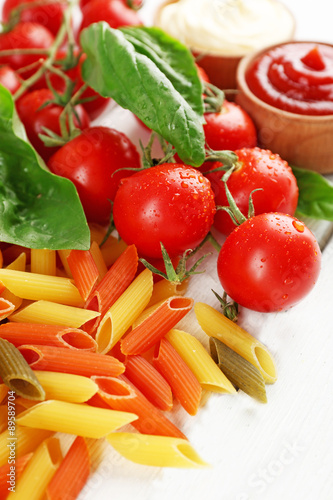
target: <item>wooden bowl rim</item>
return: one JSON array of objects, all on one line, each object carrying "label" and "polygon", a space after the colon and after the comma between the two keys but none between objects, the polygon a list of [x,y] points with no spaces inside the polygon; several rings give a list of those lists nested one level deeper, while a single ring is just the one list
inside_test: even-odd
[{"label": "wooden bowl rim", "polygon": [[333,114],[321,115],[308,115],[290,112],[291,111],[282,110],[263,101],[252,92],[248,86],[245,77],[246,71],[250,63],[257,58],[269,51],[284,45],[298,43],[310,43],[331,46],[333,49],[333,44],[325,42],[302,40],[294,40],[269,46],[256,52],[243,57],[238,66],[236,75],[237,83],[239,90],[243,92],[253,103],[267,111],[284,118],[288,120],[302,122],[306,123],[310,122],[315,123],[322,124],[333,120]]}]

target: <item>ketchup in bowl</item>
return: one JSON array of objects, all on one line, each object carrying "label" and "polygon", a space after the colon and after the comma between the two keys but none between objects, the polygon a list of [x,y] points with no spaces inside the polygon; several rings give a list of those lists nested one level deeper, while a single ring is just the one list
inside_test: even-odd
[{"label": "ketchup in bowl", "polygon": [[282,110],[303,115],[328,115],[333,114],[333,47],[321,43],[301,42],[285,43],[270,49],[256,58],[248,68],[245,75],[246,83],[254,95],[268,104]]}]

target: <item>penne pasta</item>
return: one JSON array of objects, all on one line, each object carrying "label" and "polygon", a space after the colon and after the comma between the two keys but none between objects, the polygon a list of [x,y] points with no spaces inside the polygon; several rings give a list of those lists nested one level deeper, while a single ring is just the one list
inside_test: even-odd
[{"label": "penne pasta", "polygon": [[156,351],[153,360],[153,364],[168,382],[174,395],[186,411],[191,415],[196,415],[200,402],[202,390],[200,384],[190,369],[169,342],[165,339],[162,339],[156,347]]},{"label": "penne pasta", "polygon": [[38,404],[20,414],[16,420],[17,426],[22,426],[58,432],[62,432],[79,436],[88,437],[98,439],[104,437],[111,432],[125,425],[134,421],[138,418],[136,414],[128,412],[118,411],[110,409],[98,408],[86,405],[53,400],[49,400]]},{"label": "penne pasta", "polygon": [[209,467],[209,464],[203,461],[188,441],[180,438],[150,435],[143,435],[130,433],[118,432],[106,436],[109,442],[117,452],[127,459],[139,464],[158,467],[195,468]]},{"label": "penne pasta", "polygon": [[88,351],[58,348],[59,347],[25,345],[18,348],[30,366],[35,370],[50,371],[80,375],[88,377],[92,375],[114,376],[118,376],[124,372],[125,366],[115,358],[111,356],[107,356],[97,353]]},{"label": "penne pasta", "polygon": [[89,378],[84,376],[66,373],[45,371],[37,371],[36,369],[35,374],[44,389],[46,399],[60,400],[75,403],[82,403],[88,401],[97,392],[98,388],[96,384]]},{"label": "penne pasta", "polygon": [[153,279],[151,271],[147,269],[138,275],[111,307],[104,316],[97,330],[96,339],[98,346],[98,351],[102,353],[109,352],[111,349],[120,339],[145,308],[150,300],[153,286]]},{"label": "penne pasta", "polygon": [[0,404],[1,404],[7,395],[8,391],[8,388],[6,384],[2,383],[0,383]]},{"label": "penne pasta", "polygon": [[194,374],[203,389],[214,392],[223,393],[236,393],[235,388],[222,371],[218,367],[199,340],[189,333],[175,329],[171,329],[166,335],[166,338],[188,366]]},{"label": "penne pasta", "polygon": [[255,366],[228,347],[216,338],[210,337],[210,348],[212,357],[218,366],[235,386],[250,396],[263,403],[267,402],[264,378],[260,372]]},{"label": "penne pasta", "polygon": [[32,456],[26,466],[19,480],[15,486],[15,489],[8,496],[8,500],[42,500],[45,494],[46,487],[52,478],[60,464],[62,456],[59,439],[51,437],[42,442]]},{"label": "penne pasta", "polygon": [[171,282],[165,279],[161,279],[161,280],[155,283],[154,284],[152,296],[148,305],[149,307],[159,302],[163,301],[172,296],[182,296],[185,294],[188,287],[188,280],[184,280],[183,282],[179,283]]},{"label": "penne pasta", "polygon": [[[9,462],[1,467],[0,468],[0,496],[1,500],[7,499],[9,492],[9,482],[11,473],[13,465],[12,466]],[[32,452],[21,457],[14,461],[15,465],[14,464],[15,470],[15,484],[20,478],[25,468],[32,456]]]},{"label": "penne pasta", "polygon": [[100,312],[100,318],[85,325],[86,330],[90,332],[94,332],[98,325],[100,320],[121,295],[122,295],[133,280],[137,271],[138,261],[138,254],[135,246],[131,245],[126,249],[112,266],[101,281],[97,286],[86,305],[86,308]]},{"label": "penne pasta", "polygon": [[216,338],[225,344],[255,366],[261,373],[266,383],[274,383],[277,378],[275,363],[272,356],[265,345],[264,345],[246,331],[209,305],[202,303],[196,303],[194,308],[197,319],[201,327],[207,335]]},{"label": "penne pasta", "polygon": [[157,370],[145,359],[141,355],[135,356],[128,356],[125,363],[126,368],[125,371],[125,375],[130,382],[141,391],[146,398],[159,409],[163,411],[168,411],[172,409],[173,403],[173,398],[170,386]]},{"label": "penne pasta", "polygon": [[31,249],[31,272],[34,273],[46,275],[55,276],[56,274],[56,251],[47,249]]},{"label": "penne pasta", "polygon": [[48,301],[41,300],[32,303],[21,309],[10,316],[11,321],[23,323],[36,323],[67,326],[73,328],[79,328],[88,321],[97,317],[101,314],[95,311],[70,306]]},{"label": "penne pasta", "polygon": [[82,306],[83,302],[78,290],[70,279],[56,276],[47,276],[40,274],[19,271],[7,269],[0,269],[0,280],[10,291],[19,297],[30,300],[45,300],[73,306]]},{"label": "penne pasta", "polygon": [[164,416],[164,414],[149,402],[140,391],[133,386],[126,377],[117,378],[107,377],[99,377],[93,376],[92,378],[99,388],[98,394],[102,401],[114,409],[122,411],[136,413],[138,420],[131,423],[140,433],[149,434],[179,437],[186,439],[184,435],[173,423]]},{"label": "penne pasta", "polygon": [[[13,313],[15,309],[15,305],[10,301],[6,299],[2,296],[1,298],[0,296],[0,321],[8,317],[12,313]],[[3,293],[7,291],[5,289]]]},{"label": "penne pasta", "polygon": [[91,241],[95,241],[100,247],[105,263],[108,268],[113,264],[126,249],[127,247],[126,243],[122,240],[110,234],[104,242],[106,235],[106,228],[94,223],[90,223],[89,225],[91,233]]},{"label": "penne pasta", "polygon": [[9,316],[22,305],[23,301],[23,299],[15,295],[7,289],[4,289],[1,294],[0,300],[2,300],[7,301],[10,305],[10,311],[7,315],[2,317],[1,319],[5,319],[3,318]]},{"label": "penne pasta", "polygon": [[140,354],[148,350],[157,342],[172,328],[190,311],[193,305],[193,299],[184,297],[170,297],[156,309],[139,325],[130,332],[121,342],[121,349],[124,354],[129,355]]},{"label": "penne pasta", "polygon": [[[0,435],[8,426],[8,408],[7,404],[5,404],[0,406]],[[0,497],[1,499],[1,495]]]},{"label": "penne pasta", "polygon": [[72,500],[76,498],[87,481],[90,473],[90,457],[88,447],[84,438],[78,436],[74,441],[47,487],[46,492],[46,500]]},{"label": "penne pasta", "polygon": [[10,456],[11,447],[15,448],[15,457],[16,459],[26,454],[33,452],[40,444],[43,440],[51,436],[51,432],[38,429],[33,429],[16,426],[15,431],[15,440],[11,437],[8,429],[1,434],[0,435],[0,467],[7,463]]},{"label": "penne pasta", "polygon": [[36,400],[45,400],[45,393],[35,374],[22,355],[15,346],[6,340],[0,338],[0,376],[5,384],[13,391],[24,398]]},{"label": "penne pasta", "polygon": [[99,272],[90,250],[71,250],[67,258],[68,264],[76,286],[83,300],[86,301],[93,289],[97,282],[99,276]]},{"label": "penne pasta", "polygon": [[27,257],[25,252],[22,252],[9,264],[6,266],[6,269],[10,269],[20,271],[25,271],[26,269],[26,265]]},{"label": "penne pasta", "polygon": [[99,274],[98,282],[100,282],[106,274],[108,270],[107,266],[106,265],[100,248],[96,241],[92,241],[90,249],[91,254],[94,260],[98,270]]},{"label": "penne pasta", "polygon": [[69,255],[71,251],[72,250],[66,249],[59,249],[61,250],[57,250],[58,254],[59,257],[63,266],[65,272],[68,278],[73,278],[70,268],[68,264],[67,258]]},{"label": "penne pasta", "polygon": [[2,251],[4,262],[8,268],[8,264],[11,265],[11,263],[21,256],[22,253],[26,254],[25,255],[25,260],[28,265],[30,261],[31,250],[25,247],[18,245],[11,245]]},{"label": "penne pasta", "polygon": [[74,349],[79,349],[93,351],[97,350],[97,344],[92,337],[82,330],[74,328],[69,328],[57,325],[49,325],[29,323],[24,323],[8,322],[0,326],[0,338],[7,340],[17,347],[26,344],[46,345]]}]

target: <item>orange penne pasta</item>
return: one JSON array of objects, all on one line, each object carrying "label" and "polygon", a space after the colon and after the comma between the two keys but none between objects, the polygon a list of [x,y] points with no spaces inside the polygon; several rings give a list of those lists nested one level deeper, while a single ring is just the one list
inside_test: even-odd
[{"label": "orange penne pasta", "polygon": [[97,327],[101,319],[110,307],[111,307],[127,288],[134,278],[137,270],[138,262],[138,257],[136,247],[132,245],[126,248],[126,249],[112,266],[93,292],[86,305],[87,309],[100,312],[100,317],[90,321],[85,324],[86,331],[93,332]]},{"label": "orange penne pasta", "polygon": [[98,396],[113,409],[127,412],[134,413],[138,416],[138,420],[130,423],[141,433],[146,434],[160,435],[186,438],[183,433],[158,410],[139,390],[134,387],[126,377],[122,376],[118,378],[94,376],[91,379],[99,386]]},{"label": "orange penne pasta", "polygon": [[90,473],[90,459],[88,447],[84,438],[79,435],[74,441],[46,489],[46,500],[72,500],[76,498],[87,481]]},{"label": "orange penne pasta", "polygon": [[171,410],[173,403],[173,398],[170,386],[167,382],[161,375],[146,359],[139,355],[128,356],[125,363],[126,368],[125,371],[125,375],[134,386],[137,387],[152,404],[161,410],[166,411]]},{"label": "orange penne pasta", "polygon": [[162,339],[156,348],[156,352],[152,362],[170,385],[173,393],[185,410],[191,415],[196,415],[200,402],[202,390],[199,382],[193,373],[167,339]]},{"label": "orange penne pasta", "polygon": [[0,297],[0,320],[2,320],[8,317],[15,309],[15,305],[10,301],[2,297]]},{"label": "orange penne pasta", "polygon": [[98,353],[87,351],[60,348],[58,347],[25,345],[18,348],[32,369],[51,371],[88,376],[94,375],[117,376],[124,372],[125,366],[115,358],[111,356],[106,356]]},{"label": "orange penne pasta", "polygon": [[82,298],[86,301],[95,286],[99,276],[99,272],[90,250],[71,250],[71,251],[67,258],[68,264],[75,283],[77,287]]},{"label": "orange penne pasta", "polygon": [[9,468],[14,466],[15,470],[14,479],[15,477],[13,488],[19,479],[26,466],[33,454],[29,453],[19,458],[12,461],[14,465],[12,465],[8,462],[0,468],[0,499],[5,500],[9,494],[10,490],[9,489],[10,473],[13,469]]},{"label": "orange penne pasta", "polygon": [[25,344],[44,345],[75,349],[79,349],[93,351],[97,351],[97,344],[92,337],[81,329],[71,328],[62,326],[41,324],[8,322],[4,324],[0,325],[0,337],[7,340],[17,347]]},{"label": "orange penne pasta", "polygon": [[140,354],[146,351],[156,343],[171,329],[191,310],[193,303],[193,299],[185,297],[170,297],[165,301],[156,309],[141,323],[128,334],[121,342],[121,349],[124,354],[129,355]]},{"label": "orange penne pasta", "polygon": [[93,258],[98,269],[99,275],[98,282],[100,282],[102,278],[107,274],[108,269],[106,265],[100,248],[96,241],[93,241],[91,244],[90,251]]}]

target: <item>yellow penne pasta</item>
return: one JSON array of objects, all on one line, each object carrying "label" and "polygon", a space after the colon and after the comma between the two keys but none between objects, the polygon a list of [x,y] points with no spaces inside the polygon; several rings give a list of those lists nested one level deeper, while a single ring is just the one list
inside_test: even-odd
[{"label": "yellow penne pasta", "polygon": [[95,318],[101,314],[98,312],[71,306],[40,300],[32,303],[11,315],[10,318],[11,321],[27,323],[37,323],[46,324],[61,325],[69,327],[78,328],[88,321]]},{"label": "yellow penne pasta", "polygon": [[47,276],[40,274],[19,271],[7,269],[0,269],[0,279],[6,288],[19,297],[30,300],[47,300],[73,306],[82,306],[83,302],[78,290],[70,279],[56,276]]},{"label": "yellow penne pasta", "polygon": [[90,251],[97,267],[99,272],[99,281],[104,277],[108,270],[106,265],[100,248],[96,241],[93,241],[90,248]]},{"label": "yellow penne pasta", "polygon": [[36,405],[22,413],[17,417],[16,422],[18,426],[24,426],[58,432],[62,432],[97,439],[105,436],[116,429],[137,419],[136,415],[132,413],[99,408],[86,405],[53,400],[49,400]]},{"label": "yellow penne pasta", "polygon": [[56,276],[56,251],[47,249],[31,249],[31,272],[45,275]]},{"label": "yellow penne pasta", "polygon": [[188,279],[180,283],[173,283],[165,279],[163,279],[154,284],[153,291],[148,307],[152,306],[152,305],[165,300],[169,297],[178,295],[180,296],[184,295],[188,287]]},{"label": "yellow penne pasta", "polygon": [[98,351],[102,353],[106,353],[115,345],[146,307],[151,297],[153,286],[153,279],[151,271],[145,269],[129,286],[104,316],[98,328],[95,340],[98,345]]},{"label": "yellow penne pasta", "polygon": [[166,336],[167,339],[189,367],[203,388],[212,392],[227,393],[235,393],[236,391],[232,384],[217,366],[209,354],[197,338],[186,332],[175,329],[171,329]]},{"label": "yellow penne pasta", "polygon": [[24,252],[22,252],[17,258],[6,267],[6,269],[8,269],[20,271],[25,271],[26,267],[26,253]]},{"label": "yellow penne pasta", "polygon": [[201,327],[205,332],[208,335],[218,339],[254,365],[261,373],[266,383],[274,383],[277,378],[277,374],[274,360],[267,347],[235,323],[228,319],[224,315],[207,304],[201,303],[196,303],[194,308],[197,319]]},{"label": "yellow penne pasta", "polygon": [[209,467],[209,464],[203,461],[187,440],[173,437],[139,434],[118,432],[107,435],[107,439],[117,452],[129,460],[139,464],[160,467],[193,468],[198,468]]},{"label": "yellow penne pasta", "polygon": [[1,433],[7,429],[8,423],[8,410],[7,405],[4,405],[0,406],[0,433]]},{"label": "yellow penne pasta", "polygon": [[60,400],[75,403],[81,403],[85,402],[93,396],[98,390],[98,386],[90,378],[77,375],[57,372],[43,371],[34,371],[45,392],[46,399]]},{"label": "yellow penne pasta", "polygon": [[66,273],[69,278],[71,278],[73,277],[68,264],[67,258],[69,255],[71,251],[72,250],[63,249],[57,251],[62,264]]},{"label": "yellow penne pasta", "polygon": [[8,458],[12,452],[17,458],[33,451],[38,447],[43,440],[51,436],[52,432],[44,430],[16,426],[15,431],[15,436],[11,436],[8,429],[1,434],[0,435],[0,466],[1,466],[8,462]]},{"label": "yellow penne pasta", "polygon": [[46,488],[56,471],[62,460],[62,456],[59,439],[51,437],[41,443],[29,461],[17,483],[14,482],[14,490],[9,493],[8,500],[43,500]]}]

